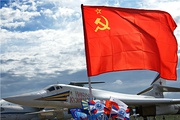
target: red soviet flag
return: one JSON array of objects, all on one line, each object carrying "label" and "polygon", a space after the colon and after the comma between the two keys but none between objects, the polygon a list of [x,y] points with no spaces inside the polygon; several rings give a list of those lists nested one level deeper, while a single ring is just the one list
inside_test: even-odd
[{"label": "red soviet flag", "polygon": [[127,70],[151,70],[159,72],[161,77],[165,79],[172,80],[177,80],[176,66],[177,68],[177,42],[173,32],[176,27],[176,24],[172,18],[167,12],[156,10],[150,10],[134,9],[122,8],[99,6],[85,6],[81,5],[82,9],[84,32],[86,57],[88,76],[94,76],[102,73],[114,71]]}]

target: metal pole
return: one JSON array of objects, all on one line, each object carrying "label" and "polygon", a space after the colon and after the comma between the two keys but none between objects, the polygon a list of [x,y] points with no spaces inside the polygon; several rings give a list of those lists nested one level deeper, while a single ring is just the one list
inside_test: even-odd
[{"label": "metal pole", "polygon": [[89,76],[88,78],[89,90],[89,92],[90,96],[88,97],[90,97],[89,100],[93,100],[92,89],[91,84],[91,80]]}]

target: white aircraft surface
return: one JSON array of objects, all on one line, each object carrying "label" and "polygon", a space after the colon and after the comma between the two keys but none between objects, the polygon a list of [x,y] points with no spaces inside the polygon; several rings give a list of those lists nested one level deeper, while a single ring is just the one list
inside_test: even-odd
[{"label": "white aircraft surface", "polygon": [[66,120],[72,116],[68,115],[68,111],[67,109],[63,109],[63,111],[58,111],[58,112],[52,109],[44,109],[40,108],[42,109],[35,107],[29,107],[15,104],[8,102],[4,100],[0,100],[1,107],[1,111],[0,114],[1,118],[0,120],[57,120],[56,116],[58,116],[55,114],[59,113],[57,114],[61,114],[64,116],[59,118],[61,119],[65,119]]},{"label": "white aircraft surface", "polygon": [[[157,77],[152,84],[152,86],[136,95],[118,93],[116,92],[112,92],[103,90],[95,89],[92,88],[92,94],[94,99],[106,100],[112,97],[120,100],[127,104],[129,107],[136,108],[136,112],[141,116],[145,118],[148,116],[164,115],[173,114],[180,114],[180,99],[178,99],[164,98],[163,93],[164,92],[180,92],[180,88],[176,88],[172,87],[164,86],[164,80],[158,77],[157,75]],[[86,82],[72,82],[72,83],[68,85],[64,84],[57,84],[51,85],[47,87],[42,90],[31,93],[28,93],[20,95],[4,98],[7,101],[18,104],[26,106],[41,108],[49,108],[54,110],[55,111],[61,111],[65,108],[81,108],[81,100],[85,100],[89,99],[90,95],[89,92],[89,88],[83,87],[81,86],[88,83]],[[58,113],[57,118],[62,118],[64,114],[59,117],[58,117]]]},{"label": "white aircraft surface", "polygon": [[1,100],[0,102],[1,104],[1,120],[40,120],[37,114],[33,114],[29,115],[26,113],[29,113],[39,111],[39,109],[37,108],[23,106],[17,105]]}]

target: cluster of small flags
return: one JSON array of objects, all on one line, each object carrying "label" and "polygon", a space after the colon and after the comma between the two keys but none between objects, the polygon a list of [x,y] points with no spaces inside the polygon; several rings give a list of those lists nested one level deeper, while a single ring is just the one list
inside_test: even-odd
[{"label": "cluster of small flags", "polygon": [[130,110],[126,104],[119,100],[118,99],[110,98],[110,100],[82,100],[82,108],[76,108],[70,109],[70,111],[74,120],[107,120],[112,119],[125,120],[129,120]]}]

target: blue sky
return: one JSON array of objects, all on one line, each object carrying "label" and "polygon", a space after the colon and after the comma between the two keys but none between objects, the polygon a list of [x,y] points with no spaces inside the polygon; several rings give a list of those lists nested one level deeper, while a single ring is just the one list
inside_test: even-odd
[{"label": "blue sky", "polygon": [[[60,83],[67,84],[71,81],[87,81],[86,67],[83,31],[81,9],[81,4],[88,5],[96,5],[111,6],[133,8],[154,9],[167,11],[172,15],[178,26],[174,32],[178,42],[178,49],[180,48],[179,44],[180,38],[180,0],[153,0],[149,1],[145,0],[101,0],[97,1],[93,0],[42,0],[0,0],[1,4],[0,11],[1,15],[0,30],[1,52],[0,54],[1,58],[1,98],[23,93],[39,90],[51,84]],[[94,81],[105,81],[105,84],[93,85],[94,88],[109,90],[119,92],[135,94],[149,86],[157,74],[151,71],[140,71],[124,71],[104,74],[90,78]],[[167,85],[178,87],[180,86],[180,77],[179,64],[177,69],[178,73],[178,81],[167,81]],[[177,98],[180,94],[169,93],[165,96]]]}]

